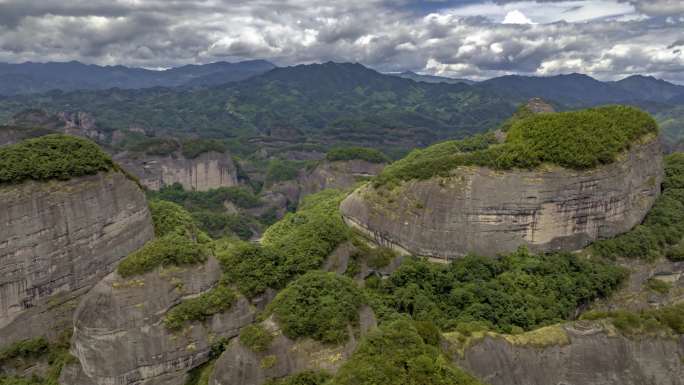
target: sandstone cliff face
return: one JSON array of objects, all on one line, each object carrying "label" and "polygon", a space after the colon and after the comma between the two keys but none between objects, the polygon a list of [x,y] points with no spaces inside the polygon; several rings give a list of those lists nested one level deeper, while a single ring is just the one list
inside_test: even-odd
[{"label": "sandstone cliff face", "polygon": [[438,258],[455,258],[470,253],[486,255],[509,252],[524,244],[534,252],[560,250],[578,250],[596,239],[610,237],[626,231],[641,222],[659,194],[663,170],[659,141],[653,140],[646,143],[635,145],[615,163],[584,172],[575,171],[556,167],[532,171],[518,170],[503,172],[480,167],[462,167],[454,171],[451,177],[407,182],[392,190],[375,190],[369,186],[362,187],[342,202],[341,210],[346,222],[366,233],[379,244],[390,246],[401,252]]},{"label": "sandstone cliff face", "polygon": [[77,299],[112,270],[117,262],[153,237],[154,231],[144,195],[138,186],[119,172],[109,172],[96,175],[76,178],[66,181],[26,182],[21,184],[0,186],[0,347],[15,341],[43,335],[53,336],[70,323]]},{"label": "sandstone cliff face", "polygon": [[680,360],[684,355],[684,336],[672,337],[636,337],[632,339],[617,335],[597,325],[580,327],[567,324],[564,328],[570,343],[541,347],[517,345],[502,338],[487,337],[480,342],[466,349],[463,358],[457,356],[455,360],[463,368],[490,385],[664,385],[684,385],[684,366]]},{"label": "sandstone cliff face", "polygon": [[[308,338],[304,339],[293,340],[283,335],[278,325],[273,319],[269,318],[261,324],[275,336],[269,348],[263,352],[256,353],[241,344],[238,338],[234,339],[218,360],[209,382],[212,385],[260,385],[271,379],[284,377],[310,370],[315,371],[325,371],[333,375],[352,354],[358,345],[359,339],[351,330],[348,342],[341,345],[326,345]],[[364,306],[360,311],[360,335],[363,335],[376,324],[375,316],[370,308]]]},{"label": "sandstone cliff face", "polygon": [[169,331],[162,322],[166,312],[184,298],[190,298],[212,288],[220,278],[221,270],[216,259],[210,258],[206,264],[187,267],[171,267],[124,280],[116,273],[112,273],[95,286],[81,302],[75,315],[72,352],[81,363],[83,374],[73,369],[66,373],[64,381],[78,379],[82,384],[87,376],[95,385],[152,384],[176,385],[184,383],[186,372],[208,360],[211,350],[211,344],[222,338],[229,338],[237,335],[241,327],[253,322],[256,308],[241,296],[227,312],[215,315],[203,323],[195,322],[179,332]]},{"label": "sandstone cliff face", "polygon": [[231,157],[226,154],[214,152],[200,154],[196,159],[187,159],[181,156],[174,157],[170,156],[163,157],[155,156],[134,157],[127,153],[118,154],[114,158],[123,168],[140,179],[141,183],[151,190],[158,190],[164,186],[179,183],[187,190],[205,191],[213,188],[236,186],[238,182],[237,177],[237,169]]},{"label": "sandstone cliff face", "polygon": [[384,168],[385,164],[373,163],[362,160],[350,160],[348,161],[337,161],[333,162],[325,161],[316,167],[312,172],[302,175],[299,179],[299,183],[301,187],[301,197],[315,193],[327,189],[346,189],[352,187],[361,179],[377,175]]}]

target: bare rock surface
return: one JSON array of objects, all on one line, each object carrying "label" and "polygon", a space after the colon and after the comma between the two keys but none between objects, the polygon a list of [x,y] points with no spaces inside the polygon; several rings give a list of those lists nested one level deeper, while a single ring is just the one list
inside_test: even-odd
[{"label": "bare rock surface", "polygon": [[301,188],[301,197],[315,193],[327,189],[347,189],[353,187],[359,180],[377,175],[385,167],[385,163],[373,163],[363,160],[351,160],[347,161],[335,161],[333,162],[325,161],[320,164],[311,171],[300,176],[299,181]]},{"label": "bare rock surface", "polygon": [[159,384],[170,385],[183,384],[187,371],[207,361],[210,355],[212,343],[222,339],[236,336],[242,327],[253,322],[256,308],[240,296],[228,311],[214,315],[204,322],[192,322],[181,331],[171,331],[162,322],[168,310],[186,298],[191,298],[211,289],[219,280],[221,272],[218,262],[213,256],[203,265],[165,268],[136,277],[124,279],[113,273],[96,285],[81,302],[75,316],[72,352],[80,361],[84,374],[97,385],[130,384]]},{"label": "bare rock surface", "polygon": [[393,189],[377,188],[367,185],[357,190],[341,203],[341,212],[346,222],[365,233],[377,243],[391,247],[400,252],[442,259],[458,258],[468,253],[491,256],[512,251],[523,244],[535,252],[580,249],[596,239],[607,238],[627,231],[642,221],[659,194],[663,173],[663,162],[659,142],[652,140],[642,144],[635,144],[614,163],[585,171],[576,171],[553,166],[532,170],[499,171],[481,167],[458,167],[450,177],[407,181]]},{"label": "bare rock surface", "polygon": [[125,152],[115,155],[115,160],[126,170],[140,179],[141,183],[151,190],[158,190],[162,187],[176,183],[180,183],[187,190],[204,191],[215,188],[236,186],[238,182],[237,177],[237,168],[232,159],[228,154],[216,152],[206,152],[193,159],[188,159],[178,154],[166,156],[144,156]]},{"label": "bare rock surface", "polygon": [[120,172],[110,172],[63,181],[31,182],[0,186],[0,346],[41,335],[54,337],[69,325],[79,297],[114,269],[117,262],[146,243],[154,234],[151,218],[144,195],[137,185]]},{"label": "bare rock surface", "polygon": [[360,333],[358,337],[350,328],[349,339],[345,344],[337,345],[329,345],[307,338],[293,340],[282,334],[281,330],[272,317],[261,323],[263,327],[275,336],[268,349],[263,352],[254,352],[240,343],[239,338],[234,339],[216,362],[215,369],[209,381],[209,385],[260,385],[271,379],[279,378],[307,371],[324,371],[334,374],[353,353],[360,341],[360,337],[376,324],[375,316],[370,308],[364,306],[360,311]]},{"label": "bare rock surface", "polygon": [[684,384],[684,366],[680,360],[684,355],[684,336],[672,337],[640,337],[628,338],[610,331],[600,325],[582,322],[562,326],[568,338],[564,343],[552,343],[545,346],[512,342],[499,337],[486,337],[481,341],[465,349],[463,357],[455,355],[455,362],[469,372],[490,385],[680,385]]}]

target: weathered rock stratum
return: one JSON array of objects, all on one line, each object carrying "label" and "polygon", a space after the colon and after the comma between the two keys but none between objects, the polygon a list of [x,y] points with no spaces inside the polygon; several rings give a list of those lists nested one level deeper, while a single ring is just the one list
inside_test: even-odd
[{"label": "weathered rock stratum", "polygon": [[374,163],[358,159],[343,161],[324,161],[311,171],[300,176],[298,180],[301,187],[300,199],[305,196],[327,189],[347,189],[353,186],[360,180],[375,176],[380,173],[386,164],[384,163]]},{"label": "weathered rock stratum", "polygon": [[196,322],[179,331],[170,331],[165,325],[163,320],[167,311],[185,299],[199,295],[216,285],[222,273],[217,260],[212,257],[203,265],[181,267],[170,267],[130,278],[121,278],[116,272],[109,275],[95,286],[82,300],[74,317],[74,333],[72,341],[72,352],[80,361],[82,373],[71,373],[68,381],[62,384],[68,385],[72,378],[89,378],[95,385],[128,384],[147,384],[182,385],[187,371],[209,360],[212,344],[222,339],[236,336],[242,327],[253,322],[257,309],[243,297],[238,298],[228,311],[212,316],[203,323]]},{"label": "weathered rock stratum", "polygon": [[644,143],[635,144],[615,162],[585,171],[577,171],[551,166],[535,170],[498,171],[482,167],[458,167],[449,177],[407,181],[392,189],[382,188],[374,189],[370,184],[360,188],[341,203],[341,212],[346,222],[365,233],[379,244],[392,247],[401,252],[443,259],[457,258],[468,253],[491,256],[512,251],[523,244],[535,252],[559,250],[577,250],[597,239],[611,237],[627,231],[641,222],[659,194],[663,171],[663,163],[659,141],[653,139]]},{"label": "weathered rock stratum", "polygon": [[28,182],[0,186],[0,346],[41,335],[53,336],[71,325],[71,318],[78,298],[114,269],[117,262],[140,247],[155,235],[144,195],[138,185],[119,172],[113,172],[74,178],[67,181]]},{"label": "weathered rock stratum", "polygon": [[123,168],[140,179],[141,183],[151,190],[158,190],[164,186],[179,183],[187,190],[204,191],[215,188],[235,186],[238,184],[237,167],[229,155],[217,152],[206,152],[193,159],[188,159],[180,155],[166,156],[134,156],[128,153],[117,154],[114,158]]},{"label": "weathered rock stratum", "polygon": [[629,338],[620,335],[598,324],[581,323],[557,326],[559,332],[565,334],[565,340],[543,346],[533,344],[522,344],[502,338],[488,337],[465,349],[463,357],[457,357],[455,361],[472,374],[491,385],[546,385],[555,384],[578,385],[684,385],[684,366],[681,361],[684,351],[684,337],[657,337],[637,336]]}]

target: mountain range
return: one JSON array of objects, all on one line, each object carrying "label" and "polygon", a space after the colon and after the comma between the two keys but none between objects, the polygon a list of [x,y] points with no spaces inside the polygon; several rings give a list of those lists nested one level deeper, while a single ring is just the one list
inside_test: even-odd
[{"label": "mountain range", "polygon": [[10,68],[25,70],[27,79],[44,79],[43,83],[26,86],[23,90],[59,89],[44,93],[6,96],[0,100],[0,121],[7,121],[15,114],[27,109],[42,109],[53,113],[81,111],[93,116],[99,128],[110,136],[115,131],[143,130],[149,135],[195,136],[221,138],[275,137],[297,143],[311,142],[328,146],[338,143],[350,143],[376,147],[406,149],[449,138],[456,138],[494,128],[510,115],[518,105],[533,97],[540,97],[562,110],[618,103],[636,105],[655,115],[662,127],[667,141],[673,144],[684,138],[684,87],[651,77],[636,75],[617,81],[602,82],[581,73],[546,77],[505,76],[470,84],[459,80],[407,73],[383,74],[359,64],[332,62],[279,68],[264,60],[235,63],[217,63],[200,66],[187,66],[161,71],[155,71],[117,67],[88,66],[78,63],[20,64]]},{"label": "mountain range", "polygon": [[117,88],[132,89],[156,87],[199,86],[212,85],[242,80],[268,71],[276,67],[272,63],[262,60],[254,60],[235,63],[219,62],[202,65],[189,65],[163,70],[153,70],[120,66],[108,66],[88,65],[74,61],[69,62],[27,63],[16,64],[0,63],[0,95],[14,95],[47,92],[55,89],[65,91]]}]

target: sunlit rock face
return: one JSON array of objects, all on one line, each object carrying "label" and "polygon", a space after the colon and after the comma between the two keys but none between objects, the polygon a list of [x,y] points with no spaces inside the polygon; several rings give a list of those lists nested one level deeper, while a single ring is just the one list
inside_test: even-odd
[{"label": "sunlit rock face", "polygon": [[401,252],[443,259],[452,259],[471,253],[489,256],[512,251],[523,245],[536,252],[579,249],[598,239],[611,237],[629,230],[642,221],[659,194],[663,173],[663,162],[659,141],[655,139],[641,144],[635,144],[614,163],[585,171],[576,171],[554,166],[531,170],[499,171],[481,167],[458,167],[449,177],[405,182],[393,189],[373,188],[370,184],[359,189],[342,202],[341,211],[346,222],[365,233],[379,244],[392,247]]},{"label": "sunlit rock face", "polygon": [[71,326],[71,318],[79,297],[115,268],[117,262],[143,245],[155,235],[145,197],[138,185],[120,172],[108,172],[90,176],[74,178],[67,181],[25,182],[20,184],[0,186],[0,346],[16,341],[43,335],[52,336]]},{"label": "sunlit rock face", "polygon": [[185,190],[204,191],[221,187],[229,187],[238,185],[237,168],[229,154],[215,152],[206,152],[193,159],[188,159],[181,156],[144,156],[125,153],[115,155],[115,159],[123,168],[140,179],[141,183],[151,190],[159,190],[161,187],[179,183],[183,186]]}]

